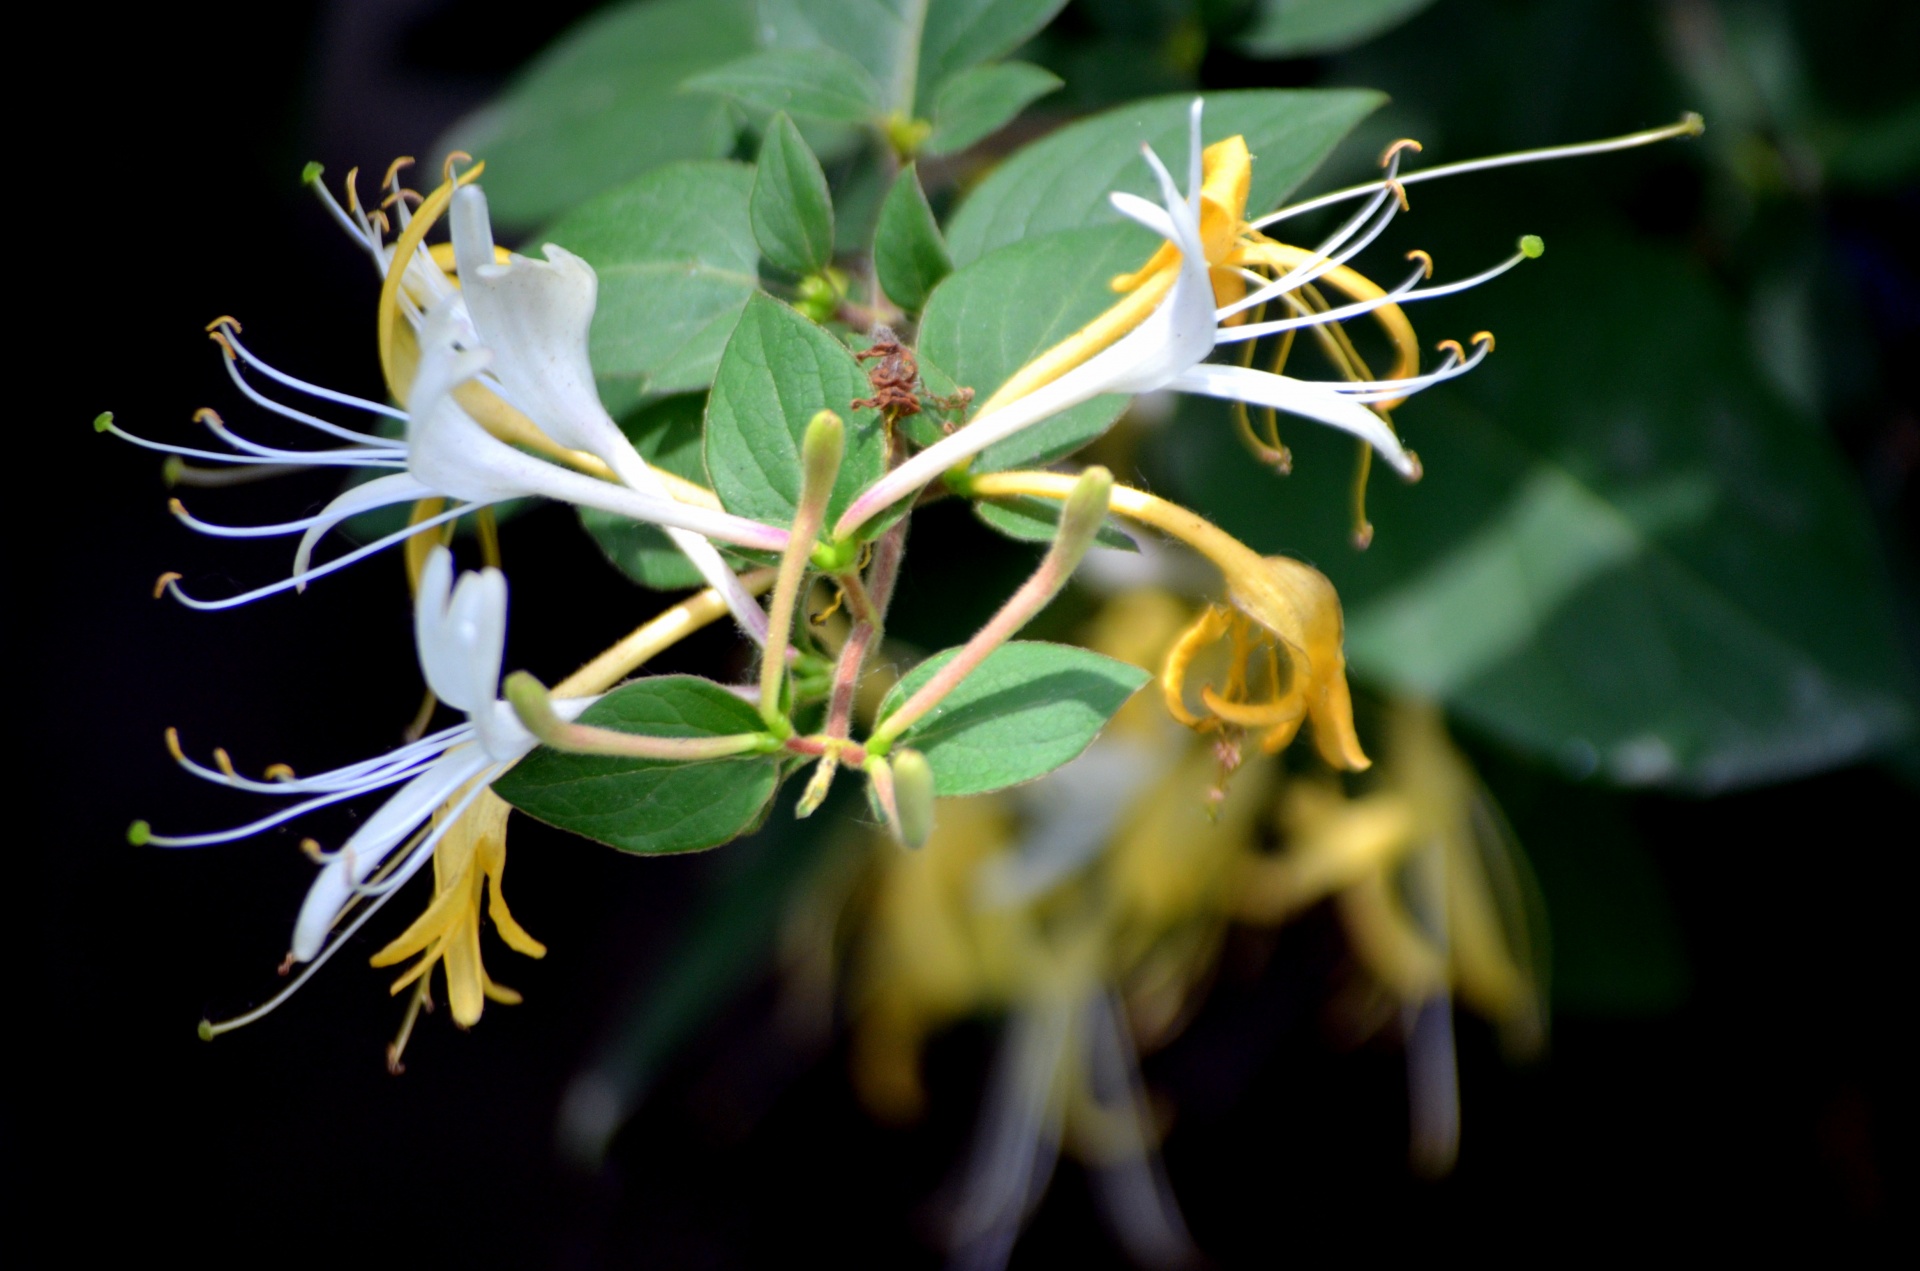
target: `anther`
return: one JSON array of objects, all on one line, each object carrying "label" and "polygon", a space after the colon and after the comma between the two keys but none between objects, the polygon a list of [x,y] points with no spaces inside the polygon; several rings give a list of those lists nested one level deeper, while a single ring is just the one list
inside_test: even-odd
[{"label": "anther", "polygon": [[293,953],[289,951],[278,966],[277,974],[283,978],[290,974],[293,967],[296,963],[296,959]]},{"label": "anther", "polygon": [[163,597],[169,587],[178,582],[184,575],[176,571],[166,571],[156,580],[153,590],[153,597],[157,600]]},{"label": "anther", "polygon": [[222,315],[209,322],[205,329],[211,333],[224,327],[231,326],[236,333],[243,332],[244,328],[240,321],[229,315]]},{"label": "anther", "polygon": [[447,155],[443,164],[443,174],[445,181],[451,183],[457,180],[455,168],[457,162],[471,163],[474,157],[466,152],[457,150],[451,152]]},{"label": "anther", "polygon": [[376,224],[382,237],[391,233],[391,223],[383,211],[377,208],[371,211],[369,215],[370,223]]},{"label": "anther", "polygon": [[168,727],[165,731],[165,744],[170,754],[175,761],[183,764],[187,761],[179,741],[178,729],[174,727]]},{"label": "anther", "polygon": [[1410,470],[1404,479],[1410,484],[1416,483],[1422,479],[1424,472],[1423,466],[1417,454],[1408,448],[1405,452],[1410,466]]},{"label": "anther", "polygon": [[419,205],[423,200],[423,196],[413,190],[405,188],[400,188],[393,191],[383,199],[380,205],[383,208],[392,206],[397,203],[410,200],[413,206]]},{"label": "anther", "polygon": [[188,515],[181,500],[175,497],[169,499],[167,504],[169,512],[177,518],[185,519]]},{"label": "anther", "polygon": [[360,211],[360,207],[357,195],[357,180],[359,169],[356,165],[348,171],[344,182],[344,186],[348,201],[348,207],[350,211],[356,213]]},{"label": "anther", "polygon": [[1410,202],[1403,184],[1398,179],[1390,178],[1383,182],[1384,187],[1394,195],[1402,211],[1410,211]]},{"label": "anther", "polygon": [[1464,349],[1457,340],[1449,339],[1443,339],[1435,347],[1437,352],[1449,354],[1459,361],[1464,361],[1466,356]]},{"label": "anther", "polygon": [[268,780],[294,780],[296,776],[294,769],[285,763],[275,763],[265,769],[264,778]]},{"label": "anther", "polygon": [[409,156],[401,156],[393,160],[382,179],[381,184],[383,188],[396,186],[399,172],[405,168],[413,166],[415,160]]},{"label": "anther", "polygon": [[1495,338],[1492,332],[1488,330],[1482,330],[1474,334],[1471,338],[1471,342],[1476,345],[1485,344],[1489,353],[1494,350]]},{"label": "anther", "polygon": [[238,779],[238,775],[227,751],[221,747],[215,747],[212,754],[215,763],[223,775],[231,779]]},{"label": "anther", "polygon": [[1434,272],[1434,265],[1431,255],[1423,249],[1413,249],[1406,253],[1406,260],[1417,260],[1423,264],[1425,277],[1431,279]]},{"label": "anther", "polygon": [[300,851],[311,860],[318,864],[325,864],[327,859],[324,850],[316,840],[310,837],[302,839],[299,845]]},{"label": "anther", "polygon": [[1404,151],[1415,153],[1421,152],[1423,148],[1419,141],[1409,138],[1402,138],[1391,143],[1383,152],[1379,161],[1381,167],[1386,167],[1399,154]]},{"label": "anther", "polygon": [[209,330],[209,338],[221,346],[225,356],[230,360],[237,360],[237,354],[229,340],[226,331],[222,328]]},{"label": "anther", "polygon": [[[192,417],[193,423],[206,423],[209,427],[217,430],[224,427],[224,420],[214,408],[202,407],[195,411]],[[220,341],[224,347],[225,341],[217,334],[214,338]]]}]

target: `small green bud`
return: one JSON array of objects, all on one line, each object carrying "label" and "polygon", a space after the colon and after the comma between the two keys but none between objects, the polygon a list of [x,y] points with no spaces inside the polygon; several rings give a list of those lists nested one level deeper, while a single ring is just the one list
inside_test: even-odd
[{"label": "small green bud", "polygon": [[1529,234],[1521,237],[1519,241],[1519,250],[1527,259],[1538,259],[1544,254],[1544,243],[1541,237]]},{"label": "small green bud", "polygon": [[884,122],[884,130],[888,141],[896,156],[903,162],[911,160],[934,130],[930,121],[911,117],[903,112],[894,112]]},{"label": "small green bud", "polygon": [[143,820],[136,820],[130,826],[127,832],[127,840],[130,845],[138,847],[147,845],[151,837],[151,829],[149,823]]},{"label": "small green bud", "polygon": [[93,423],[94,431],[103,433],[110,429],[115,418],[112,411],[103,411],[94,418]]},{"label": "small green bud", "polygon": [[323,165],[316,161],[310,161],[302,168],[301,181],[302,185],[313,185],[319,180],[324,171]]},{"label": "small green bud", "polygon": [[857,560],[861,545],[856,539],[817,543],[812,550],[810,557],[813,567],[822,573],[833,574],[845,573]]},{"label": "small green bud", "polygon": [[1108,512],[1113,480],[1109,469],[1095,465],[1083,471],[1064,505],[1054,543],[1067,569],[1075,567],[1092,543]]},{"label": "small green bud", "polygon": [[894,793],[902,839],[908,848],[919,848],[925,844],[934,829],[935,793],[934,776],[924,754],[909,748],[902,748],[890,756],[894,780]]},{"label": "small green bud", "polygon": [[215,1033],[211,1021],[203,1018],[197,1025],[197,1035],[202,1042],[209,1042],[214,1039]]},{"label": "small green bud", "polygon": [[844,454],[845,428],[842,419],[831,410],[821,410],[810,420],[802,441],[803,492],[816,492],[823,497],[832,489]]}]

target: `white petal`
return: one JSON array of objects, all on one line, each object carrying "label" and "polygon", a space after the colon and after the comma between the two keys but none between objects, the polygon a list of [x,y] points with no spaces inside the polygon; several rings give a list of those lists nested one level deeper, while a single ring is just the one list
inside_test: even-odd
[{"label": "white petal", "polygon": [[308,572],[313,548],[328,531],[349,518],[377,508],[437,497],[439,492],[425,485],[410,473],[393,473],[351,487],[332,500],[313,520],[302,537],[295,553],[294,576]]},{"label": "white petal", "polygon": [[310,961],[320,950],[338,914],[355,892],[399,844],[403,842],[464,784],[486,771],[493,763],[478,745],[463,745],[445,754],[430,767],[401,788],[349,839],[338,854],[321,869],[301,907],[292,943],[292,954],[298,962]]},{"label": "white petal", "polygon": [[1367,440],[1400,474],[1410,477],[1417,472],[1413,461],[1385,421],[1375,413],[1324,386],[1246,367],[1208,363],[1195,366],[1172,380],[1168,386],[1179,391],[1271,407],[1321,422]]}]

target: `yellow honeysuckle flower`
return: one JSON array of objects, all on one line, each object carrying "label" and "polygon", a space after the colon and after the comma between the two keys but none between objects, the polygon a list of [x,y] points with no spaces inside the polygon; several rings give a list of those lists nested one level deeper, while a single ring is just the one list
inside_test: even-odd
[{"label": "yellow honeysuckle flower", "polygon": [[434,897],[427,909],[408,929],[369,959],[374,967],[393,966],[418,953],[420,959],[394,982],[390,991],[396,994],[429,974],[436,963],[443,967],[452,1017],[459,1026],[470,1027],[480,1019],[486,999],[513,1005],[522,1001],[520,993],[498,984],[487,975],[481,959],[479,931],[483,892],[493,925],[510,948],[529,957],[543,958],[547,948],[523,929],[508,910],[501,887],[505,861],[505,836],[510,807],[489,790],[481,792],[434,849]]},{"label": "yellow honeysuckle flower", "polygon": [[1439,713],[1429,705],[1401,703],[1389,715],[1389,745],[1378,790],[1350,799],[1330,785],[1296,781],[1289,786],[1280,813],[1289,848],[1276,858],[1246,858],[1232,890],[1237,916],[1250,921],[1277,922],[1323,899],[1333,898],[1360,959],[1380,983],[1400,1002],[1414,1005],[1446,992],[1502,1027],[1516,1051],[1536,1047],[1544,1027],[1538,959],[1526,910],[1523,866],[1504,837],[1479,780],[1448,738]]}]

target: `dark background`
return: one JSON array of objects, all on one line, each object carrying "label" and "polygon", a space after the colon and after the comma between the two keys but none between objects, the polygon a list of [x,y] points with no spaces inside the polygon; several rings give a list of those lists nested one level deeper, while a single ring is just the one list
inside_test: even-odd
[{"label": "dark background", "polygon": [[[94,434],[87,421],[106,408],[136,432],[166,433],[199,405],[234,405],[203,322],[230,311],[269,361],[339,388],[375,393],[370,272],[298,186],[302,161],[378,171],[392,153],[425,153],[438,131],[588,5],[417,2],[47,13],[15,62],[44,79],[15,117],[16,283],[16,439],[9,648],[28,695],[18,709],[12,921],[27,996],[12,1003],[15,1073],[6,1103],[19,1241],[178,1252],[209,1262],[739,1266],[817,1250],[857,1263],[925,1260],[926,1207],[965,1143],[991,1034],[964,1029],[933,1051],[934,1120],[913,1132],[875,1129],[850,1097],[840,1056],[781,1059],[762,983],[719,1015],[593,1171],[567,1163],[554,1138],[562,1093],[679,936],[726,856],[636,862],[516,819],[508,890],[517,915],[552,951],[537,964],[488,946],[494,975],[528,995],[467,1034],[425,1019],[396,1080],[381,1060],[400,1013],[361,942],[269,1021],[207,1046],[193,1026],[264,997],[310,871],[288,837],[188,853],[126,846],[127,821],[184,829],[231,824],[252,811],[177,773],[160,744],[169,724],[199,753],[222,743],[249,769],[283,758],[311,770],[389,745],[418,699],[399,570],[352,569],[302,598],[203,616],[147,598],[161,568],[250,583],[279,574],[286,545],[199,541],[168,517],[156,462]],[[1726,1246],[1813,1236],[1833,1250],[1876,1239],[1911,1198],[1911,1062],[1896,1045],[1898,1020],[1911,1014],[1909,893],[1892,866],[1911,853],[1919,799],[1895,769],[1869,766],[1709,802],[1566,786],[1467,738],[1530,846],[1623,826],[1631,864],[1595,886],[1628,888],[1643,927],[1602,954],[1647,959],[1642,978],[1558,1004],[1548,1059],[1514,1070],[1474,1025],[1462,1027],[1466,1144],[1452,1180],[1422,1185],[1406,1174],[1403,1066],[1389,1043],[1336,1052],[1318,1023],[1344,959],[1332,921],[1311,917],[1266,948],[1235,950],[1218,993],[1189,1036],[1148,1066],[1182,1111],[1166,1157],[1199,1244],[1225,1266],[1320,1250],[1551,1252],[1681,1230]],[[570,623],[520,622],[508,662],[558,672],[643,618],[645,600],[601,562],[560,509],[518,521],[505,543],[517,614],[564,603]],[[1902,366],[1909,383],[1866,393],[1833,421],[1900,555],[1913,549],[1912,257],[1886,271],[1894,301],[1858,307],[1872,380]],[[1111,1258],[1077,1167],[1064,1166],[1015,1263]],[[1669,162],[1620,197],[1642,233],[1698,240],[1701,180]],[[1917,207],[1910,188],[1819,212],[1897,262]],[[330,491],[322,476],[221,495],[222,520],[271,520]],[[1325,62],[1254,65],[1211,54],[1198,71],[1209,84],[1320,82]],[[1577,853],[1540,863],[1551,893],[1582,894]],[[676,652],[677,666],[715,668],[723,641]],[[1444,66],[1393,83],[1390,55],[1376,86],[1416,93]],[[1623,41],[1652,19],[1621,5]]]}]

